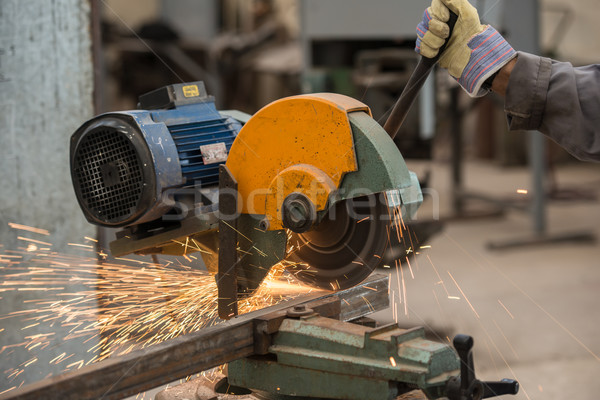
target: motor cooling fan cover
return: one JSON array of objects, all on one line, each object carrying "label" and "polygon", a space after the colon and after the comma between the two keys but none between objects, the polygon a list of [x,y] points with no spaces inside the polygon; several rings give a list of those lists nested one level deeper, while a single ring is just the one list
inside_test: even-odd
[{"label": "motor cooling fan cover", "polygon": [[71,145],[71,169],[73,184],[77,198],[86,218],[92,223],[105,226],[122,226],[134,221],[150,207],[156,196],[154,162],[145,141],[133,122],[129,118],[113,116],[101,116],[79,130],[73,135]]}]

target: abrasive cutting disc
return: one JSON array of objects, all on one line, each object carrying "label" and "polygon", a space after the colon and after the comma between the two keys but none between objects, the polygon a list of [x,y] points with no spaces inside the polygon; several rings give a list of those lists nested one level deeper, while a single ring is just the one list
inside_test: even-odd
[{"label": "abrasive cutting disc", "polygon": [[337,290],[349,288],[363,281],[382,261],[388,242],[388,230],[392,223],[387,206],[376,195],[341,201],[335,204],[319,224],[309,231],[301,234],[293,233],[288,243],[291,249],[286,259],[293,264],[285,267],[302,281],[312,286],[330,290]]}]

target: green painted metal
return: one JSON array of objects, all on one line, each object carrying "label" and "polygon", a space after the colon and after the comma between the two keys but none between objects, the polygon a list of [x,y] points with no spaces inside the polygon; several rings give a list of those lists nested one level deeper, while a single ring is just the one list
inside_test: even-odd
[{"label": "green painted metal", "polygon": [[299,319],[288,319],[284,320],[269,349],[271,357],[238,360],[228,365],[229,382],[234,385],[289,395],[358,400],[367,399],[388,399],[410,389],[419,388],[431,399],[443,398],[446,381],[452,376],[459,376],[460,362],[455,352],[447,345],[426,340],[422,328],[407,330],[401,329],[394,325],[380,328],[369,328],[313,315]]},{"label": "green painted metal", "polygon": [[[373,193],[388,192],[388,200],[394,201],[393,196],[400,196],[396,203],[401,200],[404,218],[409,218],[413,216],[423,200],[422,194],[418,180],[415,174],[409,171],[399,150],[391,138],[376,121],[364,112],[354,112],[348,114],[353,134],[354,145],[357,158],[358,170],[347,174],[344,178],[340,188],[332,203],[338,201]],[[392,202],[391,206],[397,205]]]},{"label": "green painted metal", "polygon": [[[228,376],[244,376],[243,382],[251,382],[256,379],[260,380],[260,390],[276,394],[299,397],[304,399],[313,398],[325,398],[349,400],[374,399],[394,399],[400,393],[397,387],[390,385],[386,381],[349,375],[341,375],[319,370],[303,370],[268,360],[262,361],[254,359],[245,359],[228,364]],[[229,383],[238,386],[232,382],[229,377]]]}]

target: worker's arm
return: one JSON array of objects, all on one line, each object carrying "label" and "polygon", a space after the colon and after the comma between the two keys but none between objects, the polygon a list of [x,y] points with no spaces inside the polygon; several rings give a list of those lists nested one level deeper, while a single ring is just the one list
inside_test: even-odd
[{"label": "worker's arm", "polygon": [[476,9],[466,0],[432,0],[432,5],[424,13],[423,21],[418,25],[416,51],[426,57],[434,57],[448,37],[448,22],[450,10],[458,15],[458,20],[445,51],[440,58],[440,66],[446,69],[471,96],[482,96],[490,89],[505,97],[505,110],[511,130],[538,130],[554,140],[579,159],[600,161],[600,65],[575,68],[569,63],[559,62],[526,53],[516,53],[498,32],[490,26],[481,25]]},{"label": "worker's arm", "polygon": [[512,71],[517,61],[517,57],[511,60],[503,67],[501,69],[496,76],[492,78],[491,90],[495,92],[505,98],[507,88]]},{"label": "worker's arm", "polygon": [[600,161],[600,65],[593,65],[575,68],[570,63],[553,61],[549,59],[525,53],[519,53],[517,60],[506,65],[495,78],[492,84],[492,90],[505,97],[505,110],[511,130],[538,130],[551,138],[579,159],[589,161]]}]

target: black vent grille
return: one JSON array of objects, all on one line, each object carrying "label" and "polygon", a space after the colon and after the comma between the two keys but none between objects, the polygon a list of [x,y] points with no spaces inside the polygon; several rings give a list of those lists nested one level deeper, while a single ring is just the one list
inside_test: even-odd
[{"label": "black vent grille", "polygon": [[79,184],[79,191],[80,199],[92,216],[107,223],[115,223],[125,221],[136,213],[143,192],[143,166],[134,146],[123,133],[111,128],[107,128],[88,133],[81,141],[76,149],[74,170]]}]

